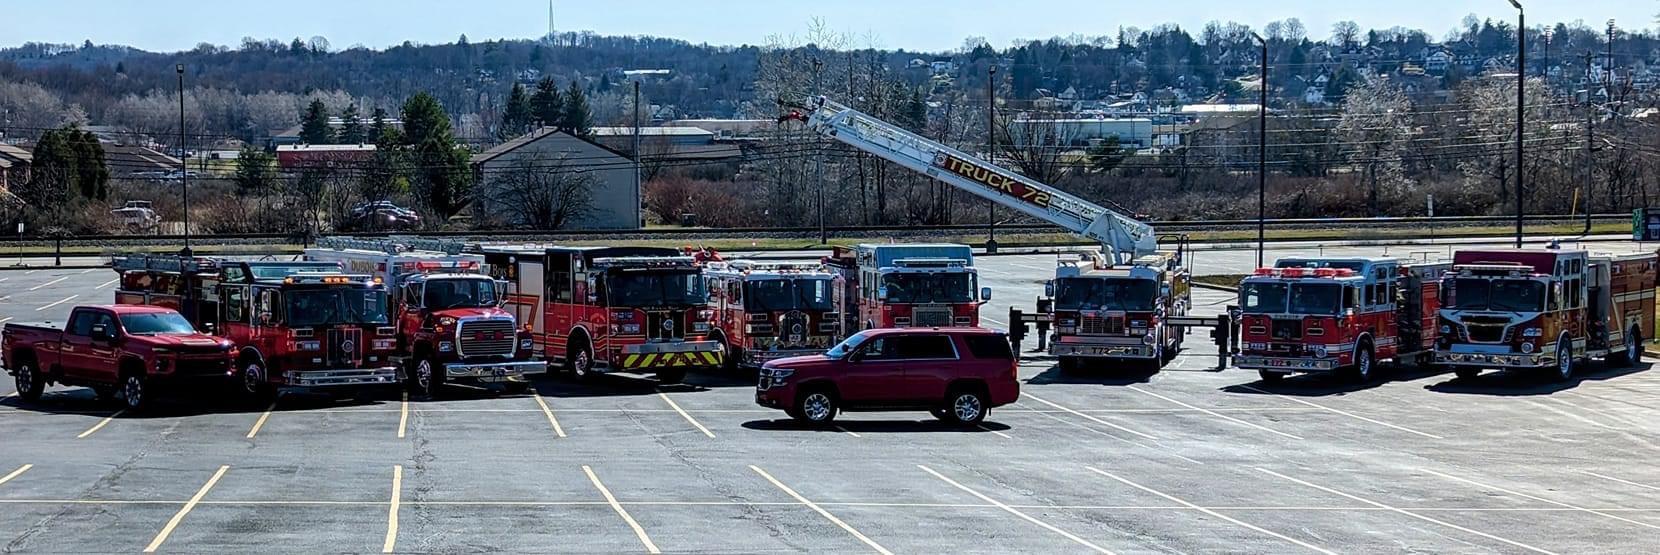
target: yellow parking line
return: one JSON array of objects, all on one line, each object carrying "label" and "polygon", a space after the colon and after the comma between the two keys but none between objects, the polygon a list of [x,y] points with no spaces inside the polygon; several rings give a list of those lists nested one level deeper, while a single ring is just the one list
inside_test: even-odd
[{"label": "yellow parking line", "polygon": [[540,394],[535,394],[533,397],[552,426],[558,438],[567,438],[566,434],[552,412],[550,408]]},{"label": "yellow parking line", "polygon": [[0,485],[6,483],[27,471],[34,466],[31,464],[25,464],[12,472],[0,478]]},{"label": "yellow parking line", "polygon": [[814,503],[779,481],[759,467],[754,465],[749,465],[751,469],[788,495],[846,531],[882,555],[894,555],[890,551],[821,507]]},{"label": "yellow parking line", "polygon": [[268,408],[256,421],[250,430],[246,435],[246,439],[253,439],[267,421],[275,407],[275,401]]},{"label": "yellow parking line", "polygon": [[705,435],[710,438],[715,438],[714,434],[691,416],[670,398],[665,393],[659,392],[660,397],[672,408],[682,416],[690,423]]},{"label": "yellow parking line", "polygon": [[400,420],[397,433],[397,437],[401,439],[405,438],[409,413],[409,409],[408,392],[403,392],[400,410]]},{"label": "yellow parking line", "polygon": [[180,523],[187,514],[193,509],[228,470],[229,465],[221,465],[215,473],[169,521],[144,550],[145,553],[154,553]]},{"label": "yellow parking line", "polygon": [[77,435],[77,439],[85,438],[91,435],[107,425],[111,421],[124,413],[124,409],[116,412],[104,418],[87,430]]},{"label": "yellow parking line", "polygon": [[403,470],[402,465],[394,465],[392,492],[389,504],[388,526],[383,545],[382,553],[392,553],[394,550],[398,527],[399,512],[401,503],[401,485]]},{"label": "yellow parking line", "polygon": [[660,554],[661,552],[644,530],[601,482],[590,466],[583,464],[582,468],[591,481],[608,503],[631,528],[650,554]]}]

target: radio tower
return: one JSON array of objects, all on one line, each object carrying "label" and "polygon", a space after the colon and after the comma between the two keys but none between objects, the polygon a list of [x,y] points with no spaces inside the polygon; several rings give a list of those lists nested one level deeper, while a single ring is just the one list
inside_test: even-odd
[{"label": "radio tower", "polygon": [[555,23],[554,4],[553,0],[549,0],[547,38],[551,41],[555,36],[556,32]]}]

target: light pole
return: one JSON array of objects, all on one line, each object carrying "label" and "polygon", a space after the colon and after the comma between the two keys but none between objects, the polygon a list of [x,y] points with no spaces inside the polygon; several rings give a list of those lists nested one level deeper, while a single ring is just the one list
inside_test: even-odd
[{"label": "light pole", "polygon": [[1525,85],[1526,78],[1525,61],[1525,12],[1519,0],[1507,0],[1518,10],[1517,65],[1517,117],[1515,150],[1516,148],[1516,229],[1515,246],[1520,249],[1523,243],[1524,201],[1524,161]]},{"label": "light pole", "polygon": [[[818,225],[821,245],[826,245],[828,241],[828,234],[826,224],[824,190],[822,140],[815,154],[816,204],[818,211]],[[823,61],[815,57],[812,62],[814,71],[814,96],[822,95],[821,82],[821,72]]]},{"label": "light pole", "polygon": [[176,71],[178,82],[179,108],[179,150],[181,166],[180,182],[183,206],[183,237],[184,247],[180,253],[182,257],[188,258],[194,256],[190,244],[190,215],[188,189],[188,166],[185,160],[186,150],[185,107],[183,79],[185,69],[183,64],[176,64]]},{"label": "light pole", "polygon": [[[995,78],[997,71],[997,67],[993,65],[988,68],[988,82],[987,86],[988,94],[988,161],[995,165],[996,147],[995,126]],[[996,203],[988,199],[988,237],[985,248],[988,254],[997,252],[997,243],[995,239],[996,217]]]},{"label": "light pole", "polygon": [[1266,158],[1266,111],[1268,84],[1268,47],[1266,41],[1258,34],[1253,32],[1252,35],[1260,46],[1259,117],[1259,157],[1258,239],[1256,258],[1256,267],[1264,267],[1265,221]]}]

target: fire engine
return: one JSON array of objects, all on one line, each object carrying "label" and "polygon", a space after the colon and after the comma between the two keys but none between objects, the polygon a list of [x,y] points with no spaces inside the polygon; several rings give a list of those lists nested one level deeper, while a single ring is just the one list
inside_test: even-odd
[{"label": "fire engine", "polygon": [[393,359],[397,346],[396,331],[389,312],[386,289],[380,280],[369,275],[343,273],[336,262],[235,261],[227,259],[137,255],[113,257],[112,266],[120,275],[120,285],[115,294],[116,303],[155,305],[177,309],[200,330],[230,339],[238,351],[234,378],[245,394],[263,398],[271,397],[286,387],[364,393],[366,387],[395,386],[403,378]]},{"label": "fire engine", "polygon": [[1405,263],[1394,258],[1288,258],[1277,261],[1275,267],[1258,269],[1240,283],[1240,351],[1232,358],[1235,367],[1257,370],[1265,382],[1276,382],[1293,372],[1316,373],[1342,372],[1351,381],[1364,382],[1372,378],[1379,361],[1401,361],[1428,362],[1437,338],[1435,320],[1439,302],[1440,277],[1451,266],[1446,263]]},{"label": "fire engine", "polygon": [[568,375],[583,381],[599,373],[629,372],[655,375],[662,383],[679,383],[689,369],[718,368],[725,366],[720,343],[711,338],[713,312],[709,306],[700,264],[674,249],[647,247],[481,246],[481,250],[494,276],[507,282],[507,305],[521,321],[530,322],[535,352],[549,362],[560,364]]},{"label": "fire engine", "polygon": [[1146,362],[1156,370],[1180,349],[1185,330],[1168,324],[1171,317],[1185,316],[1191,306],[1190,273],[1184,265],[1185,241],[1175,250],[1141,256],[1124,265],[1109,266],[1097,252],[1063,255],[1058,259],[1055,279],[1046,283],[1044,296],[1049,297],[1049,320],[1055,325],[1048,351],[1057,356],[1062,371],[1075,371],[1091,360],[1125,360]]},{"label": "fire engine", "polygon": [[463,242],[405,237],[374,239],[323,237],[317,247],[305,250],[306,259],[339,263],[346,271],[380,277],[390,289],[398,342],[398,361],[405,369],[410,389],[418,394],[434,395],[445,382],[496,383],[513,393],[529,389],[525,378],[546,372],[546,364],[532,359],[532,341],[528,326],[519,326],[513,314],[501,309],[502,301],[498,283],[482,272],[483,255],[463,253]]},{"label": "fire engine", "polygon": [[1657,265],[1655,253],[1592,254],[1582,250],[1493,250],[1456,252],[1452,270],[1444,280],[1445,298],[1440,311],[1440,340],[1434,356],[1436,363],[1454,366],[1457,377],[1468,379],[1477,376],[1483,368],[1546,370],[1557,380],[1570,380],[1579,362],[1600,356],[1615,364],[1636,364],[1643,354],[1642,337],[1653,330]]},{"label": "fire engine", "polygon": [[828,269],[841,278],[842,286],[836,293],[836,307],[844,316],[844,329],[853,330],[899,327],[973,327],[979,325],[979,307],[991,298],[990,287],[980,288],[976,297],[977,275],[970,246],[954,244],[862,244],[851,247],[834,247],[832,255],[823,261]]},{"label": "fire engine", "polygon": [[837,275],[816,264],[763,263],[740,260],[727,263],[717,262],[708,264],[704,272],[708,285],[710,307],[715,311],[713,336],[723,347],[728,366],[758,367],[767,361],[779,358],[821,353],[840,339],[841,318],[834,304],[835,292],[840,285]]}]

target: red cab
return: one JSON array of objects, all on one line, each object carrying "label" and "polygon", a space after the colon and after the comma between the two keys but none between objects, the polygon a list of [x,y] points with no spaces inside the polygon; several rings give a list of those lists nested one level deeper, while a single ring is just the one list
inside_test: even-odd
[{"label": "red cab", "polygon": [[1015,402],[1019,398],[1018,366],[1005,333],[977,328],[906,328],[867,330],[851,336],[823,354],[768,361],[760,371],[756,400],[762,406],[784,410],[793,418],[807,423],[826,424],[843,411],[927,410],[941,420],[960,425],[979,424],[991,408]]}]

